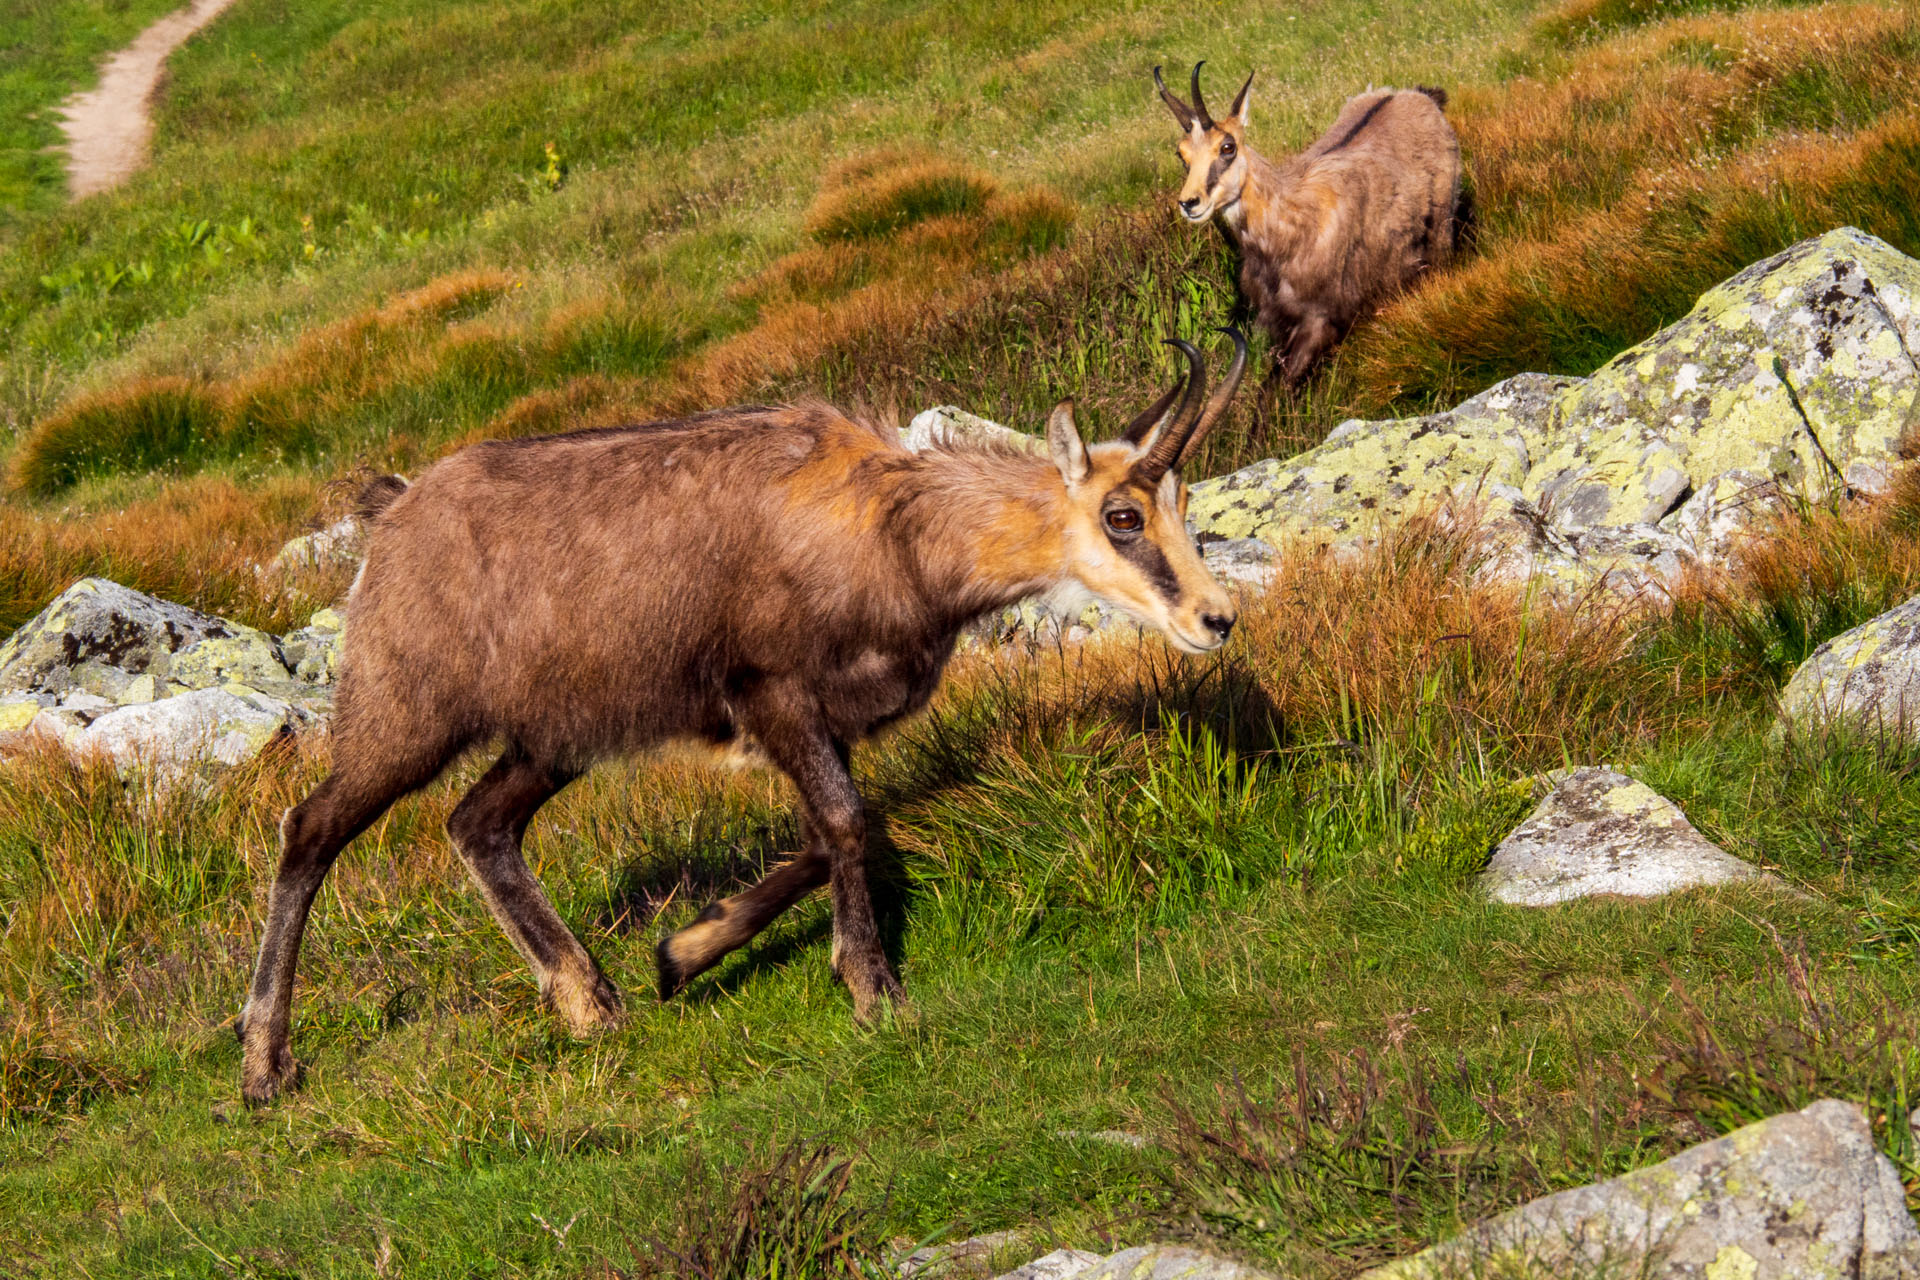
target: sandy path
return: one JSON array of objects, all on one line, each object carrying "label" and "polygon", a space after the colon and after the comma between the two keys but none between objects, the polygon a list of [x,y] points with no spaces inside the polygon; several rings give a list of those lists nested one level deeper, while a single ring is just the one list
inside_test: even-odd
[{"label": "sandy path", "polygon": [[71,96],[62,107],[62,127],[67,137],[69,191],[75,199],[117,186],[145,162],[152,129],[149,107],[167,57],[175,48],[229,7],[235,0],[192,0],[188,7],[153,22],[130,45],[106,60],[98,88]]}]

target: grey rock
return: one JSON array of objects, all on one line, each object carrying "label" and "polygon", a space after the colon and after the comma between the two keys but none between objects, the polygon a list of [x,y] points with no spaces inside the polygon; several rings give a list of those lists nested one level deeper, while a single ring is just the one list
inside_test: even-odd
[{"label": "grey rock", "polygon": [[1045,454],[1046,446],[1042,439],[1019,432],[953,406],[943,405],[931,408],[915,416],[900,433],[903,446],[915,452],[955,444],[1007,445],[1030,453]]},{"label": "grey rock", "polygon": [[262,569],[264,573],[282,576],[299,571],[356,565],[365,553],[365,527],[356,516],[347,516],[322,529],[287,541]]},{"label": "grey rock", "polygon": [[1271,544],[1257,538],[1218,539],[1202,543],[1203,560],[1214,577],[1223,583],[1238,583],[1262,589],[1269,585],[1278,568],[1278,556]]},{"label": "grey rock", "polygon": [[1653,1280],[1913,1280],[1920,1275],[1920,1235],[1906,1209],[1903,1184],[1890,1162],[1875,1149],[1864,1114],[1855,1103],[1824,1099],[1801,1111],[1775,1116],[1621,1178],[1548,1196],[1478,1225],[1430,1250],[1367,1272],[1361,1280],[1422,1280],[1498,1276],[1628,1276]]},{"label": "grey rock", "polygon": [[223,689],[203,689],[140,705],[115,708],[97,717],[67,743],[75,753],[103,753],[123,772],[145,767],[168,777],[179,777],[191,766],[203,763],[232,766],[254,758],[270,743],[292,731],[294,716],[289,704],[258,694],[239,694]]},{"label": "grey rock", "polygon": [[1761,877],[1765,873],[1716,847],[1697,832],[1673,803],[1637,781],[1605,767],[1578,767],[1565,776],[1528,819],[1501,843],[1481,878],[1481,887],[1495,902],[1542,907],[1594,894],[1653,897],[1681,890]]},{"label": "grey rock", "polygon": [[937,1245],[924,1246],[909,1253],[895,1264],[896,1273],[904,1278],[920,1277],[929,1280],[949,1274],[955,1264],[982,1263],[1019,1245],[1026,1237],[1019,1231],[998,1231]]},{"label": "grey rock", "polygon": [[1920,595],[1822,644],[1793,674],[1779,696],[1782,721],[1804,732],[1818,732],[1842,722],[1867,733],[1912,737],[1920,730]]},{"label": "grey rock", "polygon": [[1075,1280],[1277,1280],[1270,1273],[1229,1260],[1181,1246],[1148,1245],[1122,1251],[1108,1257],[1092,1268],[1079,1274]]},{"label": "grey rock", "polygon": [[1102,1261],[1100,1255],[1080,1250],[1061,1248],[997,1277],[994,1280],[1076,1280]]}]

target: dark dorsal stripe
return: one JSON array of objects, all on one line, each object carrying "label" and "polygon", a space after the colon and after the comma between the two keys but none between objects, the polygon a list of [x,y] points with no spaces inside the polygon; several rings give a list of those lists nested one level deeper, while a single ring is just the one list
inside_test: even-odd
[{"label": "dark dorsal stripe", "polygon": [[1392,94],[1387,94],[1375,102],[1355,125],[1338,141],[1328,148],[1328,152],[1339,150],[1350,144],[1361,131],[1365,129],[1375,116],[1392,98]]}]

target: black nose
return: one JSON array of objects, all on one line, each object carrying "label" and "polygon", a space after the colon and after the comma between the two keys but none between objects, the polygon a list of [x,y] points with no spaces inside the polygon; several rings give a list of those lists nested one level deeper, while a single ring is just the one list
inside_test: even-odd
[{"label": "black nose", "polygon": [[1183,210],[1190,213],[1199,206],[1200,201],[1198,197],[1179,200],[1180,205]]},{"label": "black nose", "polygon": [[1236,622],[1234,617],[1215,614],[1204,614],[1201,619],[1202,623],[1210,630],[1218,634],[1221,639],[1226,640]]}]

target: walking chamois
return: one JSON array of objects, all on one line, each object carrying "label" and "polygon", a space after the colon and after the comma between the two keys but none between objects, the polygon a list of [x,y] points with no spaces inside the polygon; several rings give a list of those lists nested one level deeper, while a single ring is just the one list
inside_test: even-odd
[{"label": "walking chamois", "polygon": [[1352,326],[1423,272],[1449,263],[1472,219],[1471,199],[1463,190],[1458,138],[1442,112],[1447,97],[1442,89],[1371,90],[1348,100],[1331,128],[1302,153],[1276,166],[1255,152],[1245,142],[1251,73],[1233,100],[1227,119],[1214,121],[1199,88],[1201,63],[1192,68],[1190,106],[1169,91],[1157,66],[1152,74],[1160,95],[1184,132],[1177,146],[1188,173],[1178,198],[1179,213],[1192,224],[1215,219],[1241,254],[1240,291],[1275,346],[1274,378],[1296,387]]},{"label": "walking chamois", "polygon": [[1075,583],[1163,631],[1181,651],[1203,654],[1225,643],[1237,613],[1183,527],[1186,493],[1177,469],[1224,412],[1247,363],[1244,339],[1229,329],[1236,355],[1211,398],[1200,352],[1180,341],[1190,372],[1112,442],[1083,444],[1071,399],[1056,405],[1045,426],[1049,458],[1006,447],[957,444],[911,454],[892,432],[850,419],[822,403],[718,410],[674,421],[473,445],[435,464],[412,485],[385,477],[362,495],[370,530],[367,558],[350,597],[329,777],[282,818],[282,851],[248,998],[238,1020],[245,1097],[263,1102],[296,1077],[288,1027],[297,954],[312,900],[339,851],[399,798],[427,784],[467,749],[494,744],[501,755],[448,818],[449,835],[497,920],[530,963],[544,996],[577,1033],[616,1024],[621,998],[550,903],[521,856],[521,838],[536,810],[595,762],[680,736],[722,744],[748,734],[792,780],[801,799],[802,850],[746,891],[713,904],[656,949],[662,999],[744,943],[814,887],[831,883],[834,966],[863,1022],[904,994],[881,949],[866,882],[864,805],[848,770],[851,745],[928,702],[965,624],[985,611]]}]

